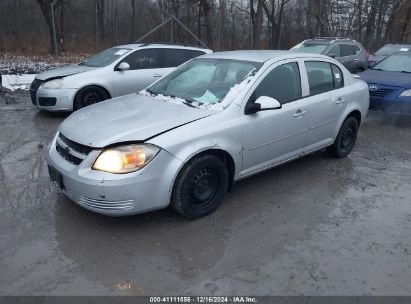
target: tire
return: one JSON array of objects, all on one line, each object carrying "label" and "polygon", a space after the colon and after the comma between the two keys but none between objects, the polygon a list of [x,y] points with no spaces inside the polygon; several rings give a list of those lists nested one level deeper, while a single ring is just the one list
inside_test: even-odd
[{"label": "tire", "polygon": [[344,122],[341,127],[338,134],[336,139],[333,145],[327,148],[327,152],[332,156],[338,158],[342,158],[347,156],[352,150],[355,144],[357,138],[359,125],[357,120],[353,117],[348,117]]},{"label": "tire", "polygon": [[110,98],[110,97],[106,91],[102,88],[98,86],[87,86],[79,91],[76,95],[74,102],[73,109],[76,110],[80,109],[85,107],[102,101]]},{"label": "tire", "polygon": [[174,210],[181,215],[189,219],[196,219],[208,215],[217,209],[223,199],[228,187],[229,175],[225,162],[219,158],[213,155],[204,155],[189,161],[181,170],[175,182],[172,195],[171,205]]}]

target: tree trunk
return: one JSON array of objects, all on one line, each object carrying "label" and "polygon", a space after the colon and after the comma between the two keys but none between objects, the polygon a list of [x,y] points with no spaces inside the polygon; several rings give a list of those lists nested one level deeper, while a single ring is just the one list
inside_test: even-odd
[{"label": "tree trunk", "polygon": [[252,32],[253,36],[252,47],[253,49],[257,49],[261,48],[261,41],[262,23],[263,1],[264,0],[257,0],[257,8],[255,11],[254,6],[254,1],[250,0],[250,10],[252,26]]},{"label": "tree trunk", "polygon": [[98,30],[98,38],[99,42],[103,42],[105,38],[105,34],[104,15],[104,0],[97,0],[97,12]]},{"label": "tree trunk", "polygon": [[213,49],[212,29],[211,24],[211,5],[210,0],[200,0],[200,5],[204,14],[205,23],[206,31],[206,38],[207,44],[209,48]]},{"label": "tree trunk", "polygon": [[131,8],[132,10],[130,24],[131,30],[130,28],[129,40],[130,42],[134,41],[136,37],[135,36],[135,25],[136,13],[136,9],[135,0],[130,0],[131,2]]},{"label": "tree trunk", "polygon": [[[51,54],[55,50],[58,55],[63,49],[63,39],[62,29],[63,31],[62,25],[60,21],[63,16],[63,0],[37,0],[37,2],[40,6],[43,15],[45,19],[49,29],[50,49]],[[51,11],[53,7],[54,18],[55,23],[55,34],[53,29],[53,23]],[[56,39],[57,50],[54,49],[54,39]]]}]

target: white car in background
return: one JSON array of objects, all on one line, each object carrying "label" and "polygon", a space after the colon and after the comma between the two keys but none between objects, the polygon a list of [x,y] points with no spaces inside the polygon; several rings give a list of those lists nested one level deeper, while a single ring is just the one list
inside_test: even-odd
[{"label": "white car in background", "polygon": [[107,99],[139,91],[175,69],[179,65],[195,57],[213,52],[208,49],[169,44],[127,44],[108,49],[79,64],[50,70],[41,73],[36,76],[30,87],[30,92],[32,103],[39,108],[50,111],[73,111]]}]

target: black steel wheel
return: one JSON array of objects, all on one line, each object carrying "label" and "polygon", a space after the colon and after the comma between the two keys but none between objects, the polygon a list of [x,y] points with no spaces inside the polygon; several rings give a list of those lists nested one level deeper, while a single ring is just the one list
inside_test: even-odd
[{"label": "black steel wheel", "polygon": [[106,91],[102,88],[97,86],[89,86],[80,90],[76,95],[74,102],[74,107],[73,105],[74,110],[77,110],[110,98],[110,97]]},{"label": "black steel wheel", "polygon": [[353,117],[348,117],[344,122],[341,127],[336,139],[333,145],[327,148],[327,152],[332,156],[339,158],[346,157],[352,150],[355,144],[357,138],[359,125],[357,120]]},{"label": "black steel wheel", "polygon": [[175,182],[173,190],[171,205],[178,213],[187,218],[194,219],[207,215],[217,209],[221,202],[228,187],[228,182],[229,176],[227,168],[224,161],[216,156],[212,155],[203,155],[192,160],[185,165],[179,174]]}]

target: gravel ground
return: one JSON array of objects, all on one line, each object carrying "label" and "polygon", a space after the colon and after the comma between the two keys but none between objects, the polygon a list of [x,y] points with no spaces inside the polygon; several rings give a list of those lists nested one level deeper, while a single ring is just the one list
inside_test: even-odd
[{"label": "gravel ground", "polygon": [[380,113],[370,113],[361,129],[357,145],[348,158],[338,160],[329,158],[325,153],[319,152],[237,183],[234,193],[228,194],[220,209],[212,215],[195,221],[184,220],[168,210],[123,218],[110,218],[89,212],[76,205],[59,192],[48,179],[42,152],[66,114],[52,114],[32,109],[28,92],[16,91],[7,98],[0,93],[0,295],[154,295],[201,294],[224,295],[234,294],[257,295],[411,295],[411,117]]}]

